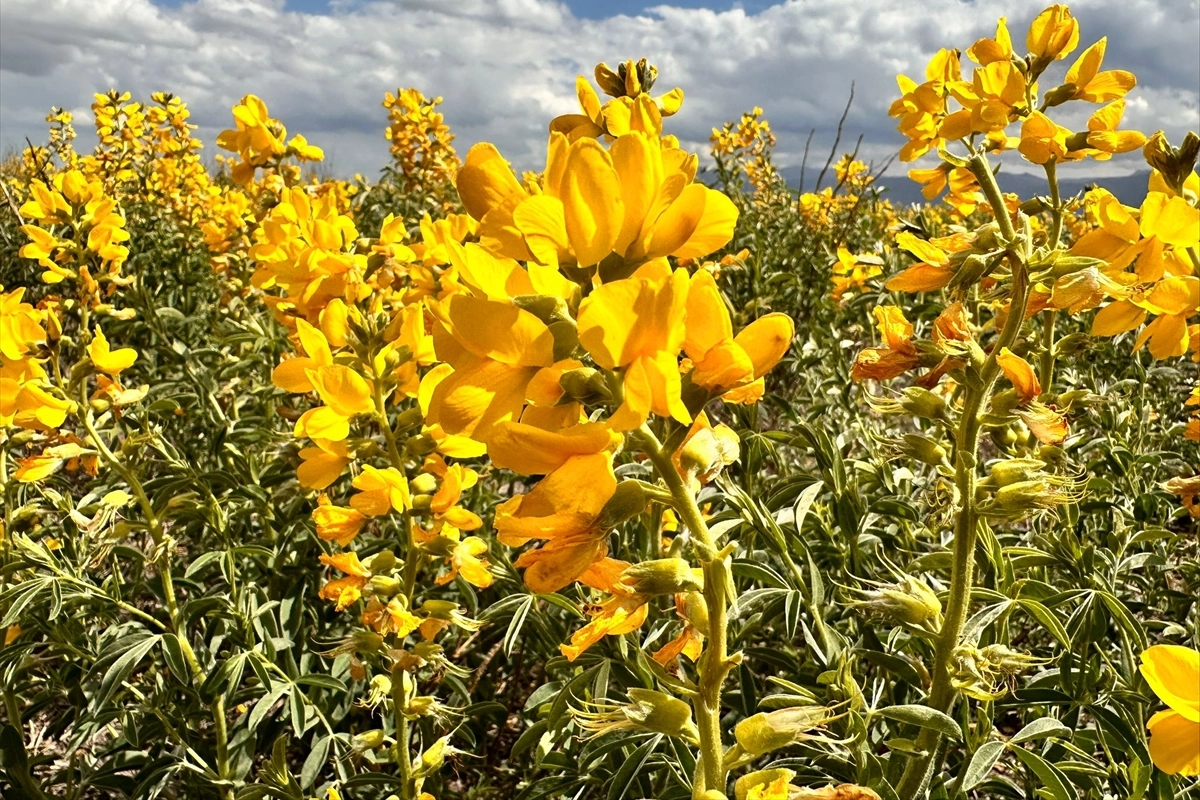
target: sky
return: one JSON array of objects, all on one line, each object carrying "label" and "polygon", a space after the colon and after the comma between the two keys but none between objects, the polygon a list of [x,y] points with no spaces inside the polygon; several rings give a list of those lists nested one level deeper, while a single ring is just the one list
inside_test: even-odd
[{"label": "sky", "polygon": [[[848,146],[861,134],[863,157],[881,163],[904,143],[887,114],[900,72],[921,79],[926,62],[941,46],[965,48],[981,37],[994,35],[996,18],[1007,15],[1015,44],[1022,50],[1026,29],[1046,0],[787,0],[685,0],[663,5],[634,0],[4,0],[0,5],[0,150],[46,140],[44,117],[52,104],[74,111],[84,146],[92,94],[116,87],[146,99],[151,91],[173,91],[188,103],[211,158],[219,130],[231,126],[230,108],[246,93],[258,94],[289,130],[324,148],[331,173],[373,175],[387,162],[383,93],[410,86],[446,98],[442,108],[461,155],[476,141],[493,141],[518,169],[539,169],[544,162],[546,127],[552,116],[577,111],[573,81],[599,63],[646,56],[660,68],[656,93],[679,85],[687,95],[682,111],[666,124],[691,149],[705,152],[711,129],[759,105],[778,136],[777,164],[798,166],[809,131],[814,131],[813,150],[823,162],[853,83],[856,97],[846,123]],[[1104,35],[1109,38],[1104,67],[1131,70],[1140,82],[1129,98],[1123,127],[1166,132],[1173,142],[1200,126],[1200,0],[1087,0],[1070,6],[1081,25],[1080,49]],[[1070,165],[1095,177],[1143,169],[1140,158],[1128,156],[1103,165]],[[1094,106],[1074,102],[1061,123],[1080,130]],[[1069,61],[1050,71],[1058,78]]]}]

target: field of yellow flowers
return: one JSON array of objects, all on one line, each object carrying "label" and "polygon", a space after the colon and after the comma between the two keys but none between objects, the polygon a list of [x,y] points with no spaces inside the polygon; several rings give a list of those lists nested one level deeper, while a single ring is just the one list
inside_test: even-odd
[{"label": "field of yellow flowers", "polygon": [[[891,110],[928,205],[895,206],[854,154],[831,159],[808,192],[788,185],[772,161],[774,134],[759,108],[713,130],[710,154],[689,153],[669,131],[685,91],[660,87],[646,58],[577,79],[578,112],[549,120],[544,170],[519,176],[491,143],[457,153],[436,99],[403,88],[383,100],[392,160],[375,182],[316,177],[323,150],[273,117],[264,98],[245,96],[207,163],[181,97],[96,95],[94,151],[77,149],[73,116],[53,108],[47,138],[0,166],[0,676],[0,794],[7,800],[128,798],[330,800],[639,800],[1155,799],[1200,797],[1200,182],[1196,133],[1180,142],[1120,127],[1135,81],[1062,5],[1049,7],[1015,40],[1003,18],[993,39],[947,43],[919,77],[902,76]],[[1067,197],[1058,177],[1087,160],[1145,160],[1151,169],[1145,200],[1133,207],[1100,186]],[[1042,195],[1006,194],[1000,160],[1022,159],[1046,175]],[[1087,107],[1086,130],[1063,127],[1060,110]]]}]

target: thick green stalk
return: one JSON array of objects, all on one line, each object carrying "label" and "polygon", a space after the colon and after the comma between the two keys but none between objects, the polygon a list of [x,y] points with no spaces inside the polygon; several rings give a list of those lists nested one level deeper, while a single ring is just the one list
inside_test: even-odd
[{"label": "thick green stalk", "polygon": [[707,642],[698,663],[698,691],[693,701],[693,708],[700,735],[700,759],[694,791],[694,797],[700,797],[705,790],[725,791],[728,774],[724,764],[725,747],[722,740],[721,721],[721,696],[723,684],[734,663],[728,656],[728,598],[726,594],[726,566],[698,506],[695,496],[685,483],[659,441],[646,426],[639,431],[644,441],[644,451],[655,466],[672,496],[681,519],[690,532],[698,554],[704,576],[704,593],[708,614]]},{"label": "thick green stalk", "polygon": [[[1010,247],[1009,258],[1012,275],[1012,294],[1006,322],[996,342],[981,368],[978,381],[966,381],[954,449],[955,482],[958,507],[955,520],[951,582],[943,624],[936,643],[931,689],[925,705],[945,713],[951,712],[958,694],[952,684],[953,655],[968,615],[974,575],[974,557],[979,521],[976,493],[980,414],[990,399],[1000,371],[997,355],[1015,342],[1023,324],[1028,301],[1028,277],[1022,257]],[[917,740],[917,748],[922,754],[910,760],[897,788],[898,796],[907,800],[918,800],[926,795],[943,735],[932,729],[923,729]],[[1003,236],[1012,242],[1014,231],[998,188],[985,158],[977,156],[971,160],[971,167],[991,203]]]}]

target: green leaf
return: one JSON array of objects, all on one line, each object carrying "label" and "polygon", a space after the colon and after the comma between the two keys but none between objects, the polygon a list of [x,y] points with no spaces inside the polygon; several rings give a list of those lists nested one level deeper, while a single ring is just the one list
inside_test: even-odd
[{"label": "green leaf", "polygon": [[1073,735],[1073,730],[1060,721],[1050,717],[1045,717],[1033,721],[1025,726],[1009,740],[1010,744],[1017,744],[1043,738],[1061,738],[1068,739]]},{"label": "green leaf", "polygon": [[1003,742],[995,741],[987,741],[976,750],[961,777],[959,791],[964,792],[969,791],[980,784],[988,777],[1005,750],[1006,746]]},{"label": "green leaf", "polygon": [[333,736],[324,736],[316,741],[302,765],[300,777],[300,784],[303,789],[309,789],[314,785],[319,774],[326,762]]},{"label": "green leaf", "polygon": [[959,741],[963,738],[962,731],[959,725],[953,718],[942,712],[924,705],[914,704],[891,706],[876,710],[872,714],[896,721],[934,730]]},{"label": "green leaf", "polygon": [[160,641],[162,635],[152,635],[132,644],[111,666],[106,668],[98,690],[92,699],[92,707],[98,710],[105,709],[113,696],[120,687],[129,677],[135,668],[142,660]]},{"label": "green leaf", "polygon": [[624,800],[640,773],[643,766],[663,739],[659,733],[637,748],[624,762],[612,778],[607,796],[608,800]]},{"label": "green leaf", "polygon": [[1050,610],[1040,602],[1025,598],[1019,598],[1016,603],[1045,627],[1063,647],[1068,649],[1072,646],[1069,634],[1064,626]]},{"label": "green leaf", "polygon": [[1077,794],[1071,786],[1067,778],[1059,769],[1039,755],[1023,747],[1013,747],[1013,751],[1022,763],[1037,776],[1042,788],[1046,789],[1054,800],[1077,800]]}]

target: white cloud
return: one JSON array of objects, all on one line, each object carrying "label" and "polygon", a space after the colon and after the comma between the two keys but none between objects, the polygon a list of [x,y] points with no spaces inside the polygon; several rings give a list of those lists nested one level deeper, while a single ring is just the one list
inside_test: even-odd
[{"label": "white cloud", "polygon": [[[683,86],[688,100],[669,128],[694,148],[703,149],[710,129],[756,104],[763,107],[778,135],[780,164],[797,163],[809,130],[816,128],[815,149],[828,148],[852,81],[857,98],[846,127],[851,139],[863,133],[865,156],[881,159],[896,151],[901,139],[886,115],[898,71],[920,76],[928,57],[941,46],[965,46],[994,30],[995,18],[1006,13],[1019,47],[1026,26],[1045,0],[933,0],[920,4],[875,0],[796,0],[752,14],[659,6],[642,15],[598,21],[576,20],[564,6],[549,0],[487,0],[376,2],[341,0],[329,16],[287,12],[283,0],[197,0],[175,9],[158,8],[147,0],[6,0],[0,7],[0,141],[9,148],[44,137],[43,118],[50,105],[64,105],[86,120],[92,93],[116,86],[142,96],[156,90],[174,91],[188,102],[208,144],[229,121],[229,107],[247,92],[258,93],[288,126],[326,149],[335,171],[373,173],[386,161],[382,94],[402,85],[445,96],[444,113],[463,146],[490,139],[520,168],[537,168],[543,160],[545,127],[552,115],[574,110],[573,78],[598,62],[647,55],[660,67],[660,87]],[[1150,130],[1164,128],[1173,139],[1200,126],[1200,61],[1194,39],[1200,20],[1198,0],[1096,0],[1072,5],[1086,42],[1109,35],[1107,67],[1134,70],[1142,84],[1131,97],[1125,125]]]}]

